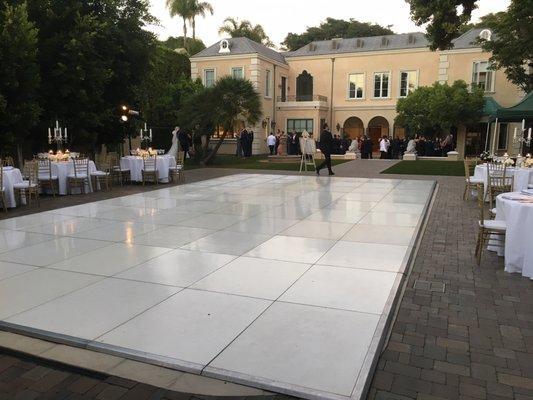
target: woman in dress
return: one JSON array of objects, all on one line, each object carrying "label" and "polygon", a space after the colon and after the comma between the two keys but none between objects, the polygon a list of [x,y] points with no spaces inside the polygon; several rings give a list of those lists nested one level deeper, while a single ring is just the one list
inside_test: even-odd
[{"label": "woman in dress", "polygon": [[175,127],[175,128],[172,132],[172,145],[170,149],[167,153],[167,155],[169,155],[174,156],[177,161],[178,157],[178,133],[180,129],[179,127]]}]

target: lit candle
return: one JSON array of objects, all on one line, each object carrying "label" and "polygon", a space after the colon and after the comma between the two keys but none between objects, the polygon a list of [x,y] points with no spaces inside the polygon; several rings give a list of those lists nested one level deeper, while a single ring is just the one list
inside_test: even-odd
[{"label": "lit candle", "polygon": [[48,128],[48,136],[49,144],[51,144],[52,138],[51,132],[51,128]]},{"label": "lit candle", "polygon": [[517,140],[517,129],[515,126],[513,138],[513,142],[515,142],[516,144]]},{"label": "lit candle", "polygon": [[143,130],[141,127],[140,131],[141,139],[143,136]]},{"label": "lit candle", "polygon": [[145,132],[147,129],[147,125],[145,122],[144,127]]},{"label": "lit candle", "polygon": [[152,141],[152,130],[150,127],[150,141]]},{"label": "lit candle", "polygon": [[532,137],[532,130],[531,126],[528,130],[528,140],[530,141]]},{"label": "lit candle", "polygon": [[525,129],[525,119],[523,119],[522,122],[522,131],[526,130]]},{"label": "lit candle", "polygon": [[56,128],[59,128],[59,123],[57,119],[56,122]]},{"label": "lit candle", "polygon": [[67,133],[67,127],[65,127],[64,135],[65,134],[64,136],[65,140],[66,142],[67,140],[67,136],[68,138]]}]

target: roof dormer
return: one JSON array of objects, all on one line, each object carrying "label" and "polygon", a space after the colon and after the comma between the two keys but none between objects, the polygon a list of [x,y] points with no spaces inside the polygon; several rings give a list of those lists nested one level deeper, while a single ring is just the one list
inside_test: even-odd
[{"label": "roof dormer", "polygon": [[226,39],[222,39],[220,43],[219,53],[230,53],[230,44],[228,40]]},{"label": "roof dormer", "polygon": [[490,41],[492,36],[492,31],[489,29],[483,29],[479,34],[479,38],[483,40]]}]

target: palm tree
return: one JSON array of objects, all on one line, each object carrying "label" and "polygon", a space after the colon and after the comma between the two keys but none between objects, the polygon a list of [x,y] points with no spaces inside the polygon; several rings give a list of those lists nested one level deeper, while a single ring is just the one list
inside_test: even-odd
[{"label": "palm tree", "polygon": [[197,0],[191,0],[191,12],[190,21],[192,28],[192,39],[196,39],[195,25],[195,21],[197,16],[205,17],[208,11],[212,16],[214,12],[211,4],[207,2],[200,2]]},{"label": "palm tree", "polygon": [[182,18],[183,22],[183,28],[184,46],[187,50],[187,21],[192,17],[193,13],[193,4],[196,0],[166,0],[166,6],[169,10],[171,17],[178,16]]},{"label": "palm tree", "polygon": [[224,25],[219,28],[219,34],[227,34],[233,38],[238,37],[245,37],[269,47],[273,47],[274,45],[266,34],[262,26],[258,24],[259,25],[253,25],[250,21],[246,20],[238,21],[236,18],[229,17],[224,20]]}]

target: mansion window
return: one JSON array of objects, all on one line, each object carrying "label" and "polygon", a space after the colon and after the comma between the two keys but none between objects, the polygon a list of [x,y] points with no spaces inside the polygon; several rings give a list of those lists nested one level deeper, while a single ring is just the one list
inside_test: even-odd
[{"label": "mansion window", "polygon": [[364,96],[364,74],[362,73],[349,74],[349,86],[348,99],[362,99]]},{"label": "mansion window", "polygon": [[418,83],[417,82],[418,80],[417,71],[402,71],[400,75],[400,97],[406,97],[417,88]]},{"label": "mansion window", "polygon": [[313,131],[313,119],[288,119],[287,122],[287,132],[289,133],[293,131],[293,130],[300,134],[305,130],[312,135]]},{"label": "mansion window", "polygon": [[381,73],[374,73],[374,98],[389,98],[389,91],[390,73],[386,72]]},{"label": "mansion window", "polygon": [[206,87],[210,87],[214,86],[215,82],[215,70],[213,69],[207,69],[205,70],[204,71],[204,86]]},{"label": "mansion window", "polygon": [[265,97],[271,97],[271,72],[270,70],[266,70],[265,81]]},{"label": "mansion window", "polygon": [[489,69],[490,65],[488,61],[479,61],[473,63],[472,86],[480,88],[488,92],[494,92],[494,71]]},{"label": "mansion window", "polygon": [[244,79],[244,72],[243,67],[233,67],[231,70],[231,76],[235,79]]}]

